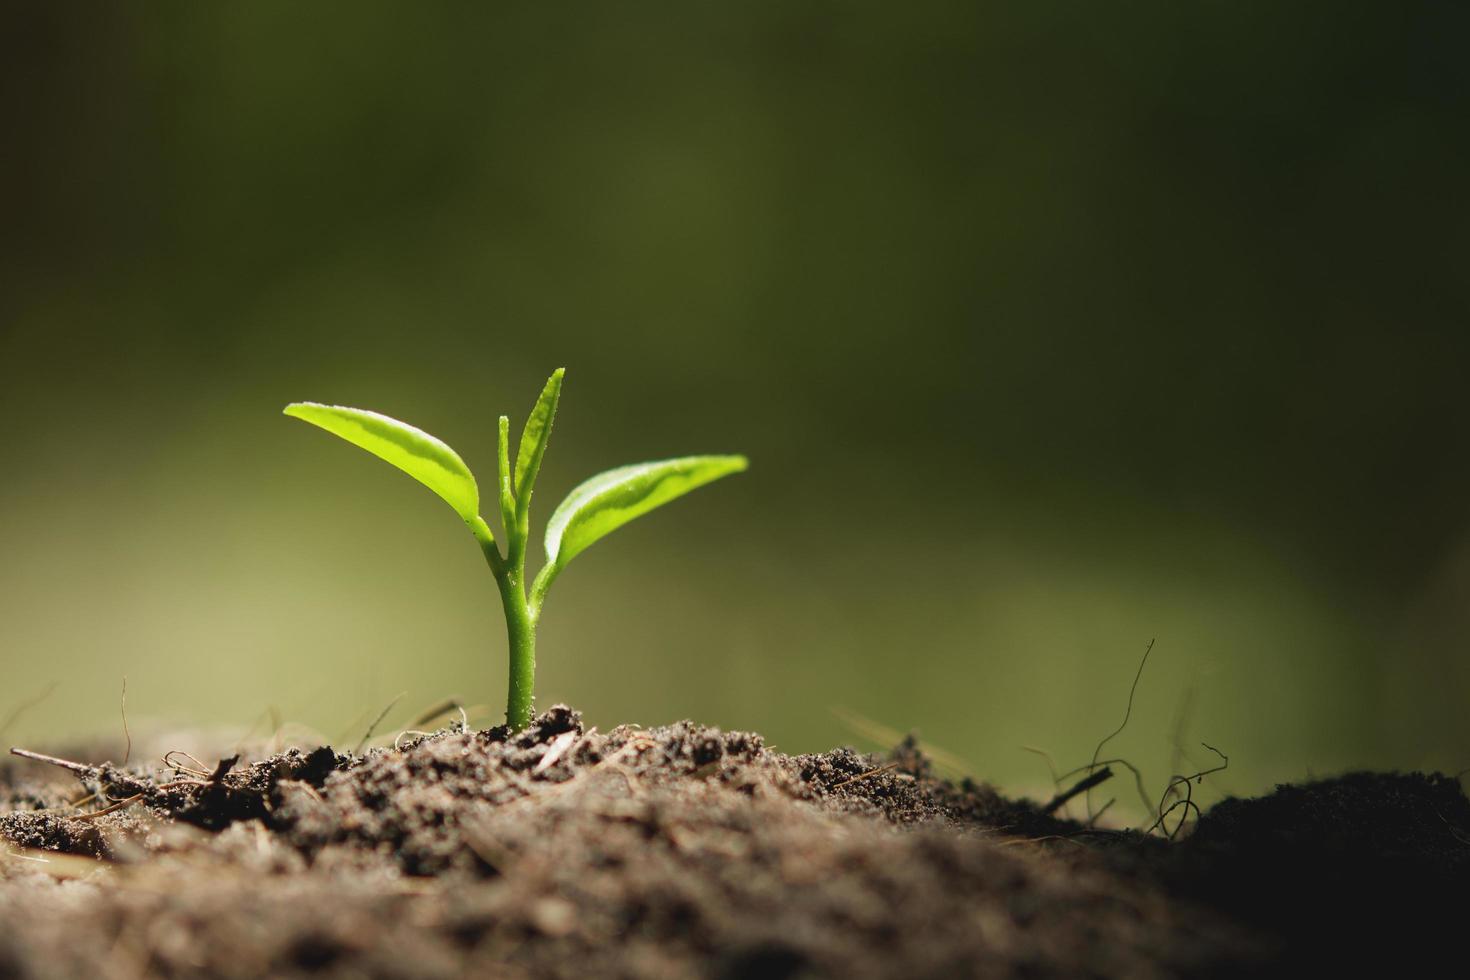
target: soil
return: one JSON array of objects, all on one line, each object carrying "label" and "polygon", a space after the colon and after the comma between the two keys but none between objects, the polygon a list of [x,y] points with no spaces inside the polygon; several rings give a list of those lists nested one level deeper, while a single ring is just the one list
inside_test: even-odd
[{"label": "soil", "polygon": [[177,768],[80,764],[73,770],[10,758],[0,769],[0,976],[9,977],[714,977],[1132,977],[1304,975],[1377,966],[1395,975],[1442,956],[1456,974],[1470,860],[1470,803],[1455,780],[1438,775],[1358,773],[1215,804],[1180,839],[1090,827],[1046,814],[1044,804],[1007,799],[986,785],[940,781],[911,740],[883,758],[846,750],[794,757],[765,749],[759,736],[683,723],[656,729],[585,730],[576,711],[557,706],[523,732],[446,730],[357,756],[322,748],[207,764],[173,755]]}]

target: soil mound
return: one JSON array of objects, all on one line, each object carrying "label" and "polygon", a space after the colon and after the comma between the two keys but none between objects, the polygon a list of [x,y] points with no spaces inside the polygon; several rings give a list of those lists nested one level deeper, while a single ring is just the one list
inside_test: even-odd
[{"label": "soil mound", "polygon": [[[977,784],[939,781],[911,743],[883,759],[846,749],[800,757],[765,750],[760,736],[681,723],[658,729],[585,730],[577,713],[557,706],[522,733],[442,731],[357,757],[322,749],[155,772],[104,765],[75,768],[100,815],[68,803],[84,794],[57,768],[9,765],[0,776],[0,977],[351,976],[699,977],[1226,976],[1283,969],[1324,938],[1282,916],[1281,904],[1311,898],[1312,876],[1336,855],[1366,856],[1413,884],[1463,876],[1470,848],[1470,806],[1456,784],[1440,777],[1352,776],[1215,807],[1185,842],[1085,828]],[[1294,882],[1277,905],[1250,905],[1248,879]]]}]

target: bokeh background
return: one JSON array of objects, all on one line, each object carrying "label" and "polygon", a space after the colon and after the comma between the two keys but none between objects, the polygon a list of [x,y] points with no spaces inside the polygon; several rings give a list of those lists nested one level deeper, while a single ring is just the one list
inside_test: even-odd
[{"label": "bokeh background", "polygon": [[[753,468],[625,529],[580,558],[553,591],[541,632],[540,702],[571,701],[596,725],[694,719],[756,730],[788,752],[864,742],[832,708],[923,737],[1013,790],[1046,787],[1039,746],[1070,767],[1118,724],[1145,644],[1157,638],[1127,730],[1108,746],[1139,763],[1154,790],[1206,740],[1231,755],[1217,792],[1358,766],[1470,767],[1470,462],[1468,7],[1449,3],[838,4],[772,3],[520,7],[446,4],[4,5],[0,37],[0,433],[0,719],[9,743],[117,733],[121,678],[132,720],[246,732],[269,711],[350,744],[368,716],[402,692],[388,729],[448,695],[500,711],[506,659],[500,612],[479,553],[447,506],[374,459],[278,413],[295,398],[374,407],[441,435],[485,474],[493,468],[495,416],[522,417],[552,367],[568,366],[563,408],[536,500],[542,517],[584,475],[628,461],[703,451],[745,451]],[[55,682],[49,699],[5,719]]]}]

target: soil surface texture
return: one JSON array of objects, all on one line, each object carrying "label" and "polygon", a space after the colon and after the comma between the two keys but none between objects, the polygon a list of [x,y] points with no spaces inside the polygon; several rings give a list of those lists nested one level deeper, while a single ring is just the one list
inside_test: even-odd
[{"label": "soil surface texture", "polygon": [[658,729],[585,730],[577,712],[556,706],[523,732],[443,730],[358,756],[321,748],[207,762],[171,754],[168,766],[56,765],[8,757],[0,767],[0,977],[731,977],[1170,977],[1408,973],[1416,964],[1447,957],[1448,975],[1461,975],[1470,865],[1470,804],[1456,781],[1444,776],[1358,773],[1213,805],[1178,838],[1088,826],[1048,815],[1044,804],[1006,799],[985,785],[938,780],[912,741],[881,757],[849,750],[793,757],[765,749],[759,736],[681,723]]}]

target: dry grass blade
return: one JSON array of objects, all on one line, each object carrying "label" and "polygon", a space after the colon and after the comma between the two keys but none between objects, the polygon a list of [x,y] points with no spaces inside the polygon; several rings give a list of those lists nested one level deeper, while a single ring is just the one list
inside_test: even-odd
[{"label": "dry grass blade", "polygon": [[427,726],[452,712],[458,710],[464,718],[464,709],[458,698],[449,698],[435,705],[421,714],[411,722],[412,726],[417,728]]},{"label": "dry grass blade", "polygon": [[533,769],[533,773],[541,773],[550,768],[565,755],[578,738],[578,733],[574,731],[569,731],[556,736],[551,742],[546,753]]},{"label": "dry grass blade", "polygon": [[38,706],[50,697],[59,686],[59,682],[53,681],[40,693],[16,705],[6,717],[4,722],[0,724],[0,738],[4,735],[26,712]]},{"label": "dry grass blade", "polygon": [[82,821],[90,821],[126,809],[143,800],[145,795],[140,793],[122,800],[118,801],[103,809],[71,817],[70,819]]},{"label": "dry grass blade", "polygon": [[[855,733],[879,746],[886,751],[902,744],[906,738],[904,734],[881,723],[841,706],[833,706],[828,709],[842,723]],[[974,770],[967,761],[955,754],[926,742],[923,746],[923,752],[938,768],[953,778],[961,778],[969,775]]]},{"label": "dry grass blade", "polygon": [[109,872],[109,865],[94,858],[36,849],[15,847],[0,849],[0,858],[17,863],[57,878],[79,879]]},{"label": "dry grass blade", "polygon": [[359,755],[379,725],[408,692],[401,692],[383,708],[369,725],[353,751],[352,755]]},{"label": "dry grass blade", "polygon": [[866,779],[891,771],[897,767],[899,763],[890,763],[885,765],[854,776],[835,784],[830,787],[832,791]]}]

